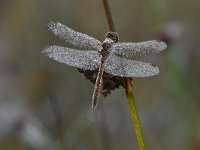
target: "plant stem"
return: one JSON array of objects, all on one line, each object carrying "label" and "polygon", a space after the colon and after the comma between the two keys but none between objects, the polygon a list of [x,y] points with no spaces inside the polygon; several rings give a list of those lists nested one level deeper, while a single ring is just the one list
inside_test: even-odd
[{"label": "plant stem", "polygon": [[131,82],[127,77],[126,79],[126,83],[127,87],[126,90],[128,101],[129,106],[130,108],[131,114],[131,118],[133,122],[135,130],[139,145],[140,149],[141,150],[145,150],[146,148],[144,147],[146,147],[144,142],[144,138],[142,132],[141,126],[140,123],[139,118],[136,107],[134,100],[134,96],[133,95]]},{"label": "plant stem", "polygon": [[[134,97],[133,95],[131,82],[129,78],[124,78],[124,81],[126,84],[125,83],[126,87],[126,92],[131,113],[131,118],[133,122],[135,130],[139,145],[140,149],[140,150],[144,150],[146,149],[145,146],[144,140],[141,127],[138,114],[137,115],[136,105],[135,107]],[[109,5],[108,0],[102,0],[103,3],[106,16],[110,31],[115,32],[116,32],[116,31],[113,21],[112,16]]]},{"label": "plant stem", "polygon": [[105,9],[106,16],[110,31],[115,32],[116,32],[116,30],[113,22],[112,15],[110,9],[109,4],[107,0],[102,0],[104,7],[104,11]]}]

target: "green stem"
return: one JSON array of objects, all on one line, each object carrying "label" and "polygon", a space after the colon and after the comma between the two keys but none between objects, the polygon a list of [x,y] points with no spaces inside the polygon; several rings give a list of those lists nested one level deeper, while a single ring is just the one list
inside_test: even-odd
[{"label": "green stem", "polygon": [[140,149],[141,150],[145,150],[146,148],[143,135],[142,130],[140,123],[139,118],[136,107],[134,100],[134,98],[132,90],[132,84],[131,86],[130,81],[131,80],[127,79],[127,87],[126,91],[128,100],[128,103],[130,108],[131,114],[131,118],[134,125],[135,130],[139,145]]}]

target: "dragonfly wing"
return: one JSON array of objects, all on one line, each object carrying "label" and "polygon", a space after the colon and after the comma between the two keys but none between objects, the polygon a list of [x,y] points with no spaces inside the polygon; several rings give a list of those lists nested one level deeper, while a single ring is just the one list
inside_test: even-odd
[{"label": "dragonfly wing", "polygon": [[136,43],[127,42],[117,43],[113,44],[114,53],[121,56],[129,57],[133,57],[138,58],[146,56],[151,54],[158,53],[164,50],[167,46],[165,42],[154,40],[150,41],[148,41]]},{"label": "dragonfly wing", "polygon": [[54,33],[54,35],[58,36],[62,39],[66,40],[67,43],[78,48],[92,50],[99,50],[101,47],[101,42],[98,40],[86,34],[85,34],[75,31],[72,29],[58,22],[57,23],[52,21],[48,24],[48,29]]},{"label": "dragonfly wing", "polygon": [[95,70],[98,68],[99,64],[100,56],[97,51],[83,50],[84,51],[71,49],[70,48],[66,48],[54,45],[50,45],[50,46],[43,50],[43,53],[46,53],[48,57],[49,57],[59,62],[66,64],[70,66],[76,67],[80,69],[89,70]]},{"label": "dragonfly wing", "polygon": [[159,68],[149,63],[146,63],[138,61],[127,59],[113,55],[108,58],[106,63],[105,66],[105,72],[106,72],[113,75],[117,76],[126,77],[148,77],[153,76],[159,73]]}]

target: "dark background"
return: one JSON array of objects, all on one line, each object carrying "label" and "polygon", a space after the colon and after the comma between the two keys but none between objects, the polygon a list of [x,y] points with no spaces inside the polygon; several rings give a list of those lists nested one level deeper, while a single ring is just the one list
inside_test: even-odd
[{"label": "dark background", "polygon": [[[101,101],[95,113],[90,112],[91,98],[94,86],[74,68],[63,65],[48,58],[40,52],[49,44],[54,44],[66,46],[64,42],[50,33],[45,25],[52,20],[61,22],[76,30],[93,36],[102,41],[108,28],[101,0],[96,1],[91,0],[0,0],[0,7],[0,150],[43,150],[47,149],[54,150],[68,149],[77,150],[124,150],[139,149],[133,126],[131,120],[125,92],[123,88],[114,91],[106,98],[101,97]],[[148,150],[200,150],[200,144],[200,91],[200,49],[200,18],[200,0],[109,0],[110,5],[115,25],[121,41],[130,41],[135,42],[156,39],[160,39],[169,43],[166,51],[150,59],[154,63],[160,67],[160,74],[150,78],[134,78],[133,82],[135,99]],[[59,117],[59,109],[62,114],[62,118]]]}]

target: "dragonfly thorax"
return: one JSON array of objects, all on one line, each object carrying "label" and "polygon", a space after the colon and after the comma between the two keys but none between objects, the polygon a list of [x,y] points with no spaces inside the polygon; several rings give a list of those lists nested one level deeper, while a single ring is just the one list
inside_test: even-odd
[{"label": "dragonfly thorax", "polygon": [[99,52],[102,56],[106,56],[110,54],[111,52],[112,47],[113,43],[117,43],[119,40],[119,38],[116,32],[108,32],[105,37],[107,38],[102,42],[102,48]]},{"label": "dragonfly thorax", "polygon": [[[111,53],[110,48],[108,48],[109,47],[109,45],[105,44],[105,47],[103,47],[102,49],[99,50],[99,54],[106,59],[108,56]],[[106,48],[105,48],[106,47]]]}]

